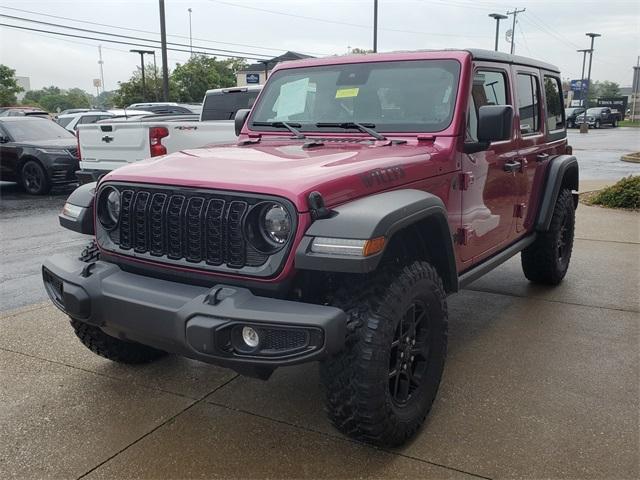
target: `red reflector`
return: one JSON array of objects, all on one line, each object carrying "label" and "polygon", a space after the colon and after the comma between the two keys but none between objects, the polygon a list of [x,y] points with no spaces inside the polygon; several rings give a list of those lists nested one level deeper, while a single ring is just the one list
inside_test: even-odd
[{"label": "red reflector", "polygon": [[152,127],[149,129],[150,151],[150,156],[152,157],[167,154],[167,148],[162,144],[161,140],[169,135],[169,130],[165,127]]}]

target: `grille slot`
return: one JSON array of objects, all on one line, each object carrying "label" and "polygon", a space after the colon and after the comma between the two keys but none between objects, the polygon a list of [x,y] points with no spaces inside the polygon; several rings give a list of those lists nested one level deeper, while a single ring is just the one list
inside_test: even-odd
[{"label": "grille slot", "polygon": [[135,253],[155,257],[161,262],[163,258],[168,262],[183,261],[198,265],[235,269],[264,266],[269,260],[270,256],[256,250],[245,238],[244,225],[245,219],[252,206],[262,200],[188,189],[173,190],[155,187],[116,185],[121,194],[121,211],[118,227],[108,234],[116,249],[124,254],[131,250]]}]

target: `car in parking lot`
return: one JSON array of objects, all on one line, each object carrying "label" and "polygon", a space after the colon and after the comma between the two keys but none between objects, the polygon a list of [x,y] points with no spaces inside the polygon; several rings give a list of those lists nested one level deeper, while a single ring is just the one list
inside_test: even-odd
[{"label": "car in parking lot", "polygon": [[20,183],[28,193],[35,195],[42,195],[48,193],[52,186],[69,184],[78,182],[74,172],[78,169],[77,147],[75,136],[53,121],[48,119],[28,116],[15,116],[11,117],[0,117],[0,180]]},{"label": "car in parking lot", "polygon": [[576,120],[577,116],[585,112],[585,107],[572,107],[565,109],[565,116],[567,124],[567,128],[576,128]]},{"label": "car in parking lot", "polygon": [[[170,352],[233,369],[246,375],[267,379],[276,368],[320,360],[329,418],[338,429],[356,439],[389,447],[400,445],[417,433],[435,400],[447,353],[447,297],[520,252],[523,273],[531,282],[557,286],[567,274],[572,251],[579,168],[566,137],[561,74],[555,66],[536,60],[486,50],[442,50],[334,57],[286,62],[276,66],[252,110],[238,110],[234,124],[238,142],[183,151],[125,166],[73,192],[60,216],[61,225],[94,238],[78,259],[55,255],[43,263],[43,283],[53,303],[70,317],[75,334],[88,349],[116,362],[148,363]],[[115,134],[123,145],[127,142],[126,130]],[[81,137],[98,126],[81,127]],[[94,131],[93,138],[111,133]]]},{"label": "car in parking lot", "polygon": [[620,116],[616,110],[615,114],[610,107],[594,107],[588,109],[585,113],[579,114],[576,118],[575,124],[578,125],[585,123],[585,118],[588,125],[593,128],[599,128],[604,125],[611,125],[612,127],[616,127]]},{"label": "car in parking lot", "polygon": [[125,115],[125,111],[127,117],[133,117],[143,115],[147,115],[151,112],[139,110],[88,110],[86,111],[78,112],[69,114],[59,115],[55,121],[72,133],[75,133],[79,125],[90,124],[103,120]]},{"label": "car in parking lot", "polygon": [[0,117],[12,117],[29,116],[33,116],[45,118],[51,118],[49,113],[39,108],[33,107],[4,107],[0,109]]}]

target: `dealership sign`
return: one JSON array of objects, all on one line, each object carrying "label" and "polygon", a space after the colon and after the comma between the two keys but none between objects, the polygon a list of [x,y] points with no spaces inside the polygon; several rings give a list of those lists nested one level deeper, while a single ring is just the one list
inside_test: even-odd
[{"label": "dealership sign", "polygon": [[588,87],[588,80],[571,80],[570,83],[570,89],[575,92],[582,91],[586,91]]},{"label": "dealership sign", "polygon": [[260,78],[258,73],[247,73],[246,76],[246,83],[249,84],[259,84]]}]

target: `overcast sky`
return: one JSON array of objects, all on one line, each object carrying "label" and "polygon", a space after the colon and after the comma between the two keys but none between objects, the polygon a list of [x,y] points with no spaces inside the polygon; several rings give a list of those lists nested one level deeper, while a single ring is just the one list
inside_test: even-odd
[{"label": "overcast sky", "polygon": [[[612,80],[626,87],[632,83],[632,68],[640,54],[640,2],[635,0],[521,0],[514,4],[495,0],[379,0],[378,51],[471,47],[493,49],[496,22],[486,15],[494,12],[503,13],[516,7],[527,9],[518,18],[516,29],[516,53],[544,60],[559,66],[564,78],[580,78],[583,57],[575,49],[590,47],[585,32],[597,32],[603,36],[596,39],[592,76],[593,80]],[[187,8],[192,7],[194,47],[231,49],[267,58],[292,50],[317,55],[344,54],[349,47],[371,48],[373,0],[192,0],[166,0],[167,31],[171,42],[188,44],[189,26]],[[64,88],[79,87],[93,92],[92,79],[99,77],[97,44],[103,45],[104,74],[107,91],[117,88],[117,81],[127,80],[139,62],[139,56],[128,52],[134,46],[54,36],[50,34],[22,31],[0,26],[0,62],[16,70],[17,75],[30,77],[32,89],[53,85]],[[23,17],[85,29],[155,39],[159,38],[158,0],[105,0],[1,0],[0,14]],[[0,17],[0,23],[18,25],[44,30],[63,31],[58,28]],[[169,51],[169,66],[188,60],[188,53]],[[509,51],[504,32],[512,26],[508,20],[501,23],[500,50]],[[76,35],[93,36],[97,34],[75,31]]]}]

